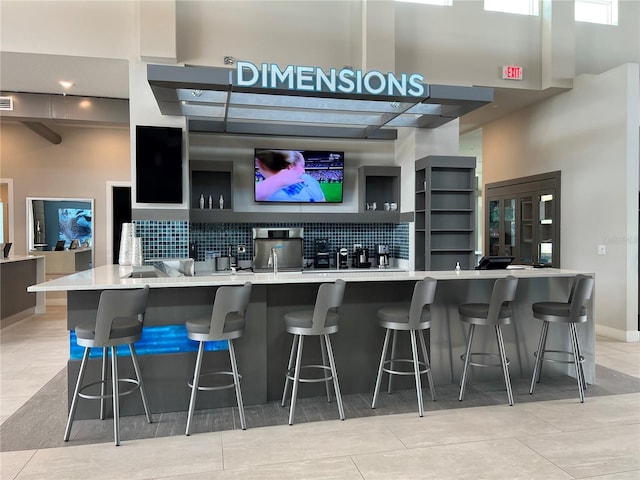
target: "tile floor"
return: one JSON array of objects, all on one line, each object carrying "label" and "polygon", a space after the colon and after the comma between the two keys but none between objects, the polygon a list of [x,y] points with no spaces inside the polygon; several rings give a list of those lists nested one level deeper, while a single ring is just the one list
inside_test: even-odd
[{"label": "tile floor", "polygon": [[[615,480],[640,480],[640,393],[590,397],[582,406],[574,399],[521,403],[511,407],[501,405],[430,411],[421,419],[414,413],[295,424],[198,434],[187,437],[182,435],[127,441],[117,448],[108,443],[5,452],[0,453],[0,476],[3,480],[50,479],[161,479],[188,480],[216,478],[225,479],[407,479],[429,478],[440,479],[560,479],[583,478]],[[65,366],[68,350],[64,307],[49,307],[46,314],[31,317],[0,331],[0,419],[2,423]],[[599,338],[596,347],[597,363],[640,379],[640,344],[627,344]],[[34,358],[31,347],[46,348],[47,358]]]}]

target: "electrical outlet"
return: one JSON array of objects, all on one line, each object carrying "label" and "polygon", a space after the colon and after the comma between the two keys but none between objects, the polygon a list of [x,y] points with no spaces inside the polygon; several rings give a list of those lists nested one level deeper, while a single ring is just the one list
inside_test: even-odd
[{"label": "electrical outlet", "polygon": [[598,255],[606,255],[606,246],[604,245],[598,245],[598,250],[597,248]]},{"label": "electrical outlet", "polygon": [[243,245],[238,245],[237,248],[237,253],[245,253],[246,251],[246,247]]},{"label": "electrical outlet", "polygon": [[357,249],[361,249],[362,248],[362,244],[353,244],[353,250],[356,251]]}]

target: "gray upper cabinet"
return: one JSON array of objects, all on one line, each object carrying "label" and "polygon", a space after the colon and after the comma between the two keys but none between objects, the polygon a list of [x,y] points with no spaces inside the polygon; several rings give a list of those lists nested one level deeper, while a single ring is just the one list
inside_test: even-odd
[{"label": "gray upper cabinet", "polygon": [[461,269],[472,269],[475,264],[475,232],[476,198],[475,157],[453,156],[430,156],[417,160],[415,164],[415,269],[431,271],[436,270],[454,270],[459,261]]},{"label": "gray upper cabinet", "polygon": [[513,256],[516,264],[560,267],[560,171],[486,184],[485,189],[485,238],[484,247],[485,255]]}]

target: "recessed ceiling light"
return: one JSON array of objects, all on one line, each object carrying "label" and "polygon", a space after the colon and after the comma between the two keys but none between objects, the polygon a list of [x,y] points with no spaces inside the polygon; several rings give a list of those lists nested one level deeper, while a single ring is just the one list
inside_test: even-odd
[{"label": "recessed ceiling light", "polygon": [[75,82],[63,80],[62,80],[58,82],[63,88],[68,89],[75,85]]}]

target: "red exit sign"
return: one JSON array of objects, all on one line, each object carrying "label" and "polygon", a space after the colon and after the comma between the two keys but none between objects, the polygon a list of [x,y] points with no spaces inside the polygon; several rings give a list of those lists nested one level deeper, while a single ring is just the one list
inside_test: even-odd
[{"label": "red exit sign", "polygon": [[523,68],[520,66],[516,66],[513,65],[509,66],[502,66],[502,79],[519,80],[523,80]]}]

